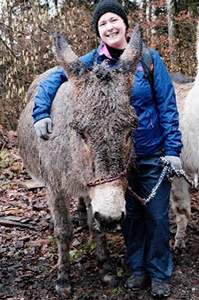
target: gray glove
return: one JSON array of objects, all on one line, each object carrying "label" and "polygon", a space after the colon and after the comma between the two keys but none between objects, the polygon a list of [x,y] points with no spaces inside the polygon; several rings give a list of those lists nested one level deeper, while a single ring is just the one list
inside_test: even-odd
[{"label": "gray glove", "polygon": [[179,157],[175,156],[165,156],[165,157],[176,170],[181,170],[182,168],[181,161]]},{"label": "gray glove", "polygon": [[52,132],[52,128],[53,126],[51,118],[47,117],[48,118],[44,118],[38,121],[34,124],[35,131],[37,135],[38,136],[44,139],[49,139],[49,134],[53,133]]}]

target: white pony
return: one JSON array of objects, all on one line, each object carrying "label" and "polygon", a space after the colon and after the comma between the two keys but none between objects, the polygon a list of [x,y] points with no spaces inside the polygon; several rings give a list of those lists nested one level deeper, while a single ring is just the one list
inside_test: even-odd
[{"label": "white pony", "polygon": [[[187,174],[195,174],[194,180],[196,185],[198,185],[198,180],[197,182],[199,171],[199,23],[198,21],[197,30],[197,42],[196,46],[197,56],[197,74],[194,83],[180,84],[174,83],[177,99],[178,108],[180,116],[180,129],[182,134],[182,138],[183,146],[181,157],[183,168]],[[185,240],[184,242],[186,226],[191,215],[190,199],[189,192],[188,187],[189,189],[188,183],[182,178],[175,178],[173,183],[171,195],[173,209],[176,215],[177,228],[177,232],[175,237],[175,241],[174,248],[185,248]]]}]

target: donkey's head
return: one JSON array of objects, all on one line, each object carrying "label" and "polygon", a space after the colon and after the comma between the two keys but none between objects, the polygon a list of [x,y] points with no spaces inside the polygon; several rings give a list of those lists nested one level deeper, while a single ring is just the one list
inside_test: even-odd
[{"label": "donkey's head", "polygon": [[141,56],[142,45],[141,38],[141,31],[139,26],[137,26],[126,49],[115,67],[111,68],[106,61],[99,65],[94,65],[89,71],[71,49],[61,34],[56,35],[55,49],[58,60],[66,71],[69,78],[74,83],[73,115],[71,125],[71,132],[74,141],[73,152],[74,163],[78,164],[80,171],[81,180],[88,189],[94,216],[94,221],[96,228],[101,229],[109,224],[111,226],[121,220],[125,214],[125,193],[127,185],[126,172],[129,166],[133,163],[135,158],[133,144],[133,133],[137,126],[137,118],[134,109],[130,103],[130,98],[134,75],[136,68]]}]

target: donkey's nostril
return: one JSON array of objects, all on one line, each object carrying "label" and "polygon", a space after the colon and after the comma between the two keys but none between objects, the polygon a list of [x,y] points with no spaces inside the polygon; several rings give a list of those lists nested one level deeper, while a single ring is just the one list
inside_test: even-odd
[{"label": "donkey's nostril", "polygon": [[100,222],[100,216],[99,212],[95,212],[94,214],[94,218],[99,222]]},{"label": "donkey's nostril", "polygon": [[123,211],[122,214],[120,222],[122,222],[123,221],[125,217],[125,213]]}]

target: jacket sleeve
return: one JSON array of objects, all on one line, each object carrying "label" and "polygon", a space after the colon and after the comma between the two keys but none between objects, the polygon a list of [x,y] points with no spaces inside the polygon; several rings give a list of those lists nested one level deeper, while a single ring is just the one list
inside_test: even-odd
[{"label": "jacket sleeve", "polygon": [[[50,112],[52,103],[55,97],[57,91],[63,82],[64,83],[67,79],[67,75],[64,70],[61,68],[51,73],[41,82],[39,86],[38,91],[34,99],[34,105],[32,117],[33,117],[35,123],[41,119],[48,117],[50,117]],[[90,68],[93,64],[94,59],[96,51],[97,50],[94,50],[89,53],[81,57],[80,60],[85,64],[87,68]]]},{"label": "jacket sleeve", "polygon": [[51,73],[41,82],[39,86],[38,91],[34,99],[34,104],[32,117],[33,117],[35,123],[41,119],[48,117],[50,117],[50,109],[56,93],[58,89],[61,85],[63,83],[67,80],[67,76],[63,69],[61,68]]},{"label": "jacket sleeve", "polygon": [[157,52],[153,50],[154,64],[154,87],[156,98],[157,104],[157,108],[159,113],[160,125],[162,129],[165,141],[164,145],[165,155],[179,156],[182,148],[181,133],[179,130],[179,114],[177,109],[175,91],[169,74],[166,69],[165,65]]}]

